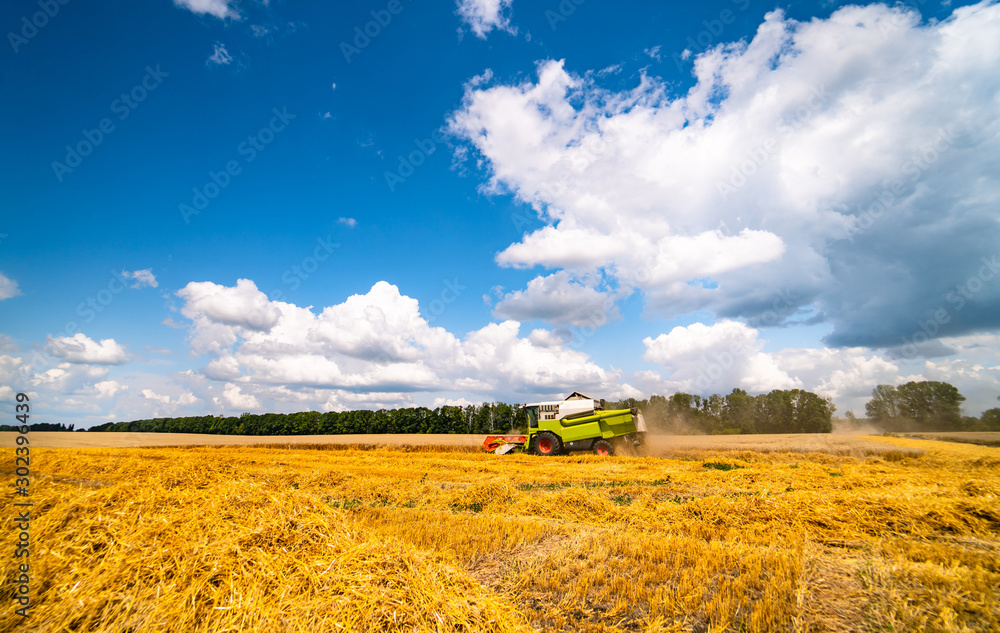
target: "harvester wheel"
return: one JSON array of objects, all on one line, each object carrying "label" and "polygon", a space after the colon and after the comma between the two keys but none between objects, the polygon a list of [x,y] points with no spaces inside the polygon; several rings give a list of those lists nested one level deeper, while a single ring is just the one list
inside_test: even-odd
[{"label": "harvester wheel", "polygon": [[548,456],[549,455],[558,455],[562,449],[562,443],[559,437],[552,433],[545,431],[538,434],[535,443],[535,451],[540,455]]},{"label": "harvester wheel", "polygon": [[592,447],[593,454],[604,456],[610,456],[614,454],[614,451],[611,443],[602,439],[596,441]]}]

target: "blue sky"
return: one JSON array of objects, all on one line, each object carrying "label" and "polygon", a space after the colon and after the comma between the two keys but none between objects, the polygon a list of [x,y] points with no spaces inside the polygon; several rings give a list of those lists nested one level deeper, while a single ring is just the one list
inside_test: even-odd
[{"label": "blue sky", "polygon": [[874,385],[924,379],[952,381],[967,396],[970,415],[994,406],[1000,391],[1000,300],[998,203],[1000,10],[995,3],[925,2],[899,6],[742,0],[682,4],[463,0],[459,3],[359,2],[333,6],[223,0],[85,3],[7,2],[0,14],[7,41],[0,59],[4,148],[0,161],[0,399],[30,391],[49,420],[81,424],[166,415],[341,409],[528,399],[579,390],[610,398],[658,393],[806,388],[860,414]]}]

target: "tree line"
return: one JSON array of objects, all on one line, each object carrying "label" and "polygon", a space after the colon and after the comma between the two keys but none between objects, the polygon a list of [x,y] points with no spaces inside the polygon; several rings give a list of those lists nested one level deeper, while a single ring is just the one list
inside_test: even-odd
[{"label": "tree line", "polygon": [[[527,416],[519,405],[495,402],[476,405],[406,408],[318,413],[314,411],[285,414],[278,413],[160,418],[100,424],[87,430],[94,432],[145,432],[267,436],[345,434],[465,434],[524,433],[527,427]],[[603,402],[605,409],[637,408],[642,410],[649,432],[672,434],[828,433],[832,430],[835,408],[831,400],[805,390],[777,390],[753,396],[739,388],[726,395],[702,396],[678,392],[668,397],[656,395],[644,400],[630,399]],[[867,421],[885,431],[1000,431],[1000,408],[990,409],[978,418],[961,415],[961,404],[965,399],[954,386],[944,382],[922,381],[896,386],[878,384],[866,406]],[[73,425],[38,423],[30,425],[32,431],[73,431]],[[16,431],[20,427],[3,425],[0,431]],[[852,412],[847,412],[848,423],[858,421]]]},{"label": "tree line", "polygon": [[829,433],[832,429],[832,415],[835,410],[832,400],[804,390],[774,390],[768,393],[752,396],[738,387],[725,397],[717,394],[706,397],[679,392],[668,397],[653,395],[647,400],[629,399],[613,403],[611,408],[624,408],[639,407],[650,431],[671,434],[755,434],[778,433]]},{"label": "tree line", "polygon": [[90,428],[91,432],[147,432],[271,436],[294,435],[359,434],[484,434],[523,430],[527,425],[526,413],[518,406],[498,402],[464,406],[444,406],[433,409],[424,407],[318,413],[314,411],[286,414],[272,413],[260,414],[244,413],[238,417],[208,416],[162,418],[101,424]]},{"label": "tree line", "polygon": [[[59,423],[29,423],[30,431],[35,432],[41,431],[44,432],[70,432],[74,431],[74,424],[67,425]],[[18,432],[22,427],[19,425],[6,425],[0,425],[0,432]]]},{"label": "tree line", "polygon": [[[477,405],[408,408],[318,413],[313,411],[288,414],[243,414],[237,417],[207,416],[163,418],[101,424],[90,428],[91,432],[152,432],[239,435],[401,434],[418,433],[462,434],[523,433],[527,428],[527,416],[519,405],[496,402]],[[822,433],[831,431],[831,417],[834,407],[830,401],[810,392],[799,390],[783,391],[779,390],[753,397],[739,388],[726,396],[715,395],[704,397],[681,393],[666,397],[653,395],[648,401],[631,399],[604,403],[605,409],[624,409],[636,407],[642,410],[649,431],[665,433]]]},{"label": "tree line", "polygon": [[1000,407],[985,411],[979,418],[962,415],[961,405],[966,399],[952,384],[936,381],[907,382],[899,386],[880,384],[873,390],[872,398],[866,405],[866,414],[869,420],[886,431],[1000,431]]}]

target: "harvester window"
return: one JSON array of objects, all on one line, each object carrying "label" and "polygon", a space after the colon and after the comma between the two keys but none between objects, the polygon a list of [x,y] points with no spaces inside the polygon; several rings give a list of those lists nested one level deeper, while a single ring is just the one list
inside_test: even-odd
[{"label": "harvester window", "polygon": [[526,410],[529,422],[529,428],[538,428],[538,407],[527,407]]}]

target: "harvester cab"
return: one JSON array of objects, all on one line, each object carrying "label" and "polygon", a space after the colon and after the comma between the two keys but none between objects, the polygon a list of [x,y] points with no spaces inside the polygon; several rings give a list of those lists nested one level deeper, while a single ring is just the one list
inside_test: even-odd
[{"label": "harvester cab", "polygon": [[627,409],[605,410],[602,402],[575,392],[564,400],[533,403],[522,405],[528,419],[528,435],[489,436],[484,443],[485,450],[499,454],[521,451],[541,455],[556,455],[574,451],[587,450],[599,455],[611,455],[643,444],[646,427],[641,413],[637,408]]}]

